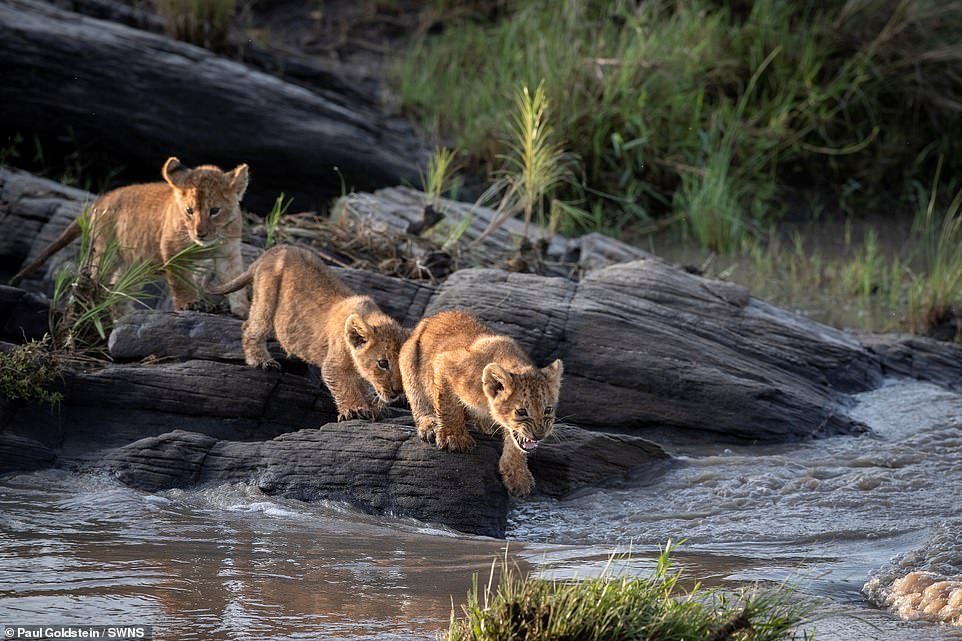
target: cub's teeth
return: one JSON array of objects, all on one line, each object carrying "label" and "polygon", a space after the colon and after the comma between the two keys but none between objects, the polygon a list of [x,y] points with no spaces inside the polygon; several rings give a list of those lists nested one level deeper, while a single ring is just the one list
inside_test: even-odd
[{"label": "cub's teeth", "polygon": [[525,440],[521,446],[526,450],[533,450],[538,447],[538,443],[535,441]]}]

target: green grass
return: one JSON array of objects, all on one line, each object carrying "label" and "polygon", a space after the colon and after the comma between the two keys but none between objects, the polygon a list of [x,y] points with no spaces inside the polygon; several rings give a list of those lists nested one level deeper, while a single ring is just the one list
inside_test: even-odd
[{"label": "green grass", "polygon": [[428,161],[426,169],[420,176],[422,188],[427,197],[426,205],[435,206],[441,197],[451,193],[455,186],[456,173],[458,168],[456,161],[457,151],[442,147],[437,147]]},{"label": "green grass", "polygon": [[533,219],[544,233],[552,233],[559,223],[558,218],[571,214],[571,209],[555,206],[554,194],[563,184],[573,182],[574,159],[555,138],[554,130],[548,114],[549,106],[542,81],[532,94],[526,85],[522,86],[516,97],[512,128],[505,143],[507,152],[498,156],[500,165],[495,174],[495,180],[481,197],[481,201],[495,204],[497,214],[485,232],[486,234],[498,226],[505,220],[520,214],[524,222],[523,234],[526,238]]},{"label": "green grass", "polygon": [[795,628],[811,613],[812,605],[786,588],[766,592],[755,589],[743,590],[734,595],[702,589],[697,584],[692,590],[683,590],[679,584],[680,573],[671,570],[670,541],[660,557],[654,574],[648,578],[614,572],[609,568],[599,576],[578,580],[550,581],[524,576],[504,563],[498,585],[493,585],[494,567],[488,585],[482,589],[477,586],[477,575],[460,617],[453,610],[448,631],[442,638],[446,641],[703,641],[768,641],[808,637],[795,634]]},{"label": "green grass", "polygon": [[423,37],[397,67],[396,82],[409,113],[456,142],[458,148],[494,170],[508,147],[516,87],[544,85],[545,98],[553,107],[551,121],[559,140],[582,159],[589,212],[602,202],[605,227],[610,229],[670,214],[683,221],[690,235],[704,246],[730,251],[744,236],[765,228],[780,212],[778,185],[787,176],[808,175],[835,198],[888,198],[892,191],[905,194],[911,181],[930,176],[939,153],[954,163],[946,175],[958,176],[962,154],[962,121],[958,115],[962,82],[962,5],[931,0],[805,1],[760,0],[753,3],[725,3],[709,0],[632,2],[628,0],[569,2],[528,0],[511,3],[498,19],[451,18],[440,35]]},{"label": "green grass", "polygon": [[52,342],[49,335],[40,341],[32,341],[14,347],[8,351],[0,353],[0,395],[10,400],[23,400],[44,403],[55,406],[61,402],[63,397],[60,392],[50,389],[62,375],[63,365],[57,358],[51,355],[50,348]]},{"label": "green grass", "polygon": [[[912,332],[923,333],[929,328],[949,319],[954,310],[962,319],[962,190],[959,190],[941,215],[936,213],[936,204],[940,172],[937,172],[927,204],[917,217],[913,232],[922,248],[922,262],[925,268],[918,273],[913,274],[907,301],[909,325]],[[956,340],[962,340],[962,336],[957,335]]]},{"label": "green grass", "polygon": [[108,239],[101,251],[94,252],[96,233],[114,234],[112,229],[97,229],[86,207],[78,219],[81,230],[81,243],[77,262],[63,265],[54,278],[54,289],[51,306],[51,331],[55,347],[82,352],[98,352],[104,349],[115,316],[124,307],[154,298],[157,294],[145,289],[147,285],[169,274],[172,278],[188,281],[199,267],[199,262],[207,257],[214,248],[190,245],[162,264],[142,260],[119,270],[119,246],[115,239]]},{"label": "green grass", "polygon": [[287,212],[293,200],[294,199],[285,199],[285,195],[282,191],[275,200],[272,208],[264,218],[263,224],[266,236],[265,243],[265,249],[273,246],[278,243],[279,239],[278,235],[281,219]]}]

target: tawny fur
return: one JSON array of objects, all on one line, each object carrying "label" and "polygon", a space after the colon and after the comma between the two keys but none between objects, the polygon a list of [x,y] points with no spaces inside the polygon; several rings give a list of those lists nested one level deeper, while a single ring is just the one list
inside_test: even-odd
[{"label": "tawny fur", "polygon": [[504,445],[499,467],[504,484],[511,494],[525,497],[535,484],[527,465],[527,452],[552,431],[563,369],[560,359],[541,369],[536,368],[515,339],[495,333],[470,314],[458,311],[446,311],[421,320],[401,349],[400,361],[403,384],[420,436],[427,441],[433,435],[438,448],[460,451],[471,449],[475,444],[466,427],[466,417],[472,417],[481,431],[491,434],[499,429],[503,432]]},{"label": "tawny fur", "polygon": [[[248,185],[248,166],[243,163],[229,173],[209,164],[192,169],[182,165],[177,158],[170,157],[161,171],[165,182],[130,185],[110,191],[96,200],[90,210],[94,253],[102,252],[110,239],[117,239],[119,261],[116,273],[122,272],[136,262],[149,261],[161,264],[191,245],[214,246],[211,256],[213,277],[217,282],[233,277],[244,270],[241,252],[242,217],[239,205]],[[14,285],[39,267],[54,254],[80,236],[80,226],[74,221],[33,261],[10,280]],[[198,299],[201,284],[183,280],[168,272],[167,279],[175,310],[183,309]],[[241,291],[228,297],[231,312],[242,317],[247,315],[249,303],[245,292]],[[107,279],[112,280],[116,274],[110,274]],[[199,278],[210,276],[200,273]]]},{"label": "tawny fur", "polygon": [[357,295],[338,279],[314,252],[302,247],[278,246],[265,251],[244,274],[209,292],[222,295],[252,284],[252,303],[249,317],[243,326],[243,346],[247,363],[252,366],[278,367],[266,348],[266,340],[272,332],[288,354],[320,367],[323,380],[331,392],[338,410],[338,420],[360,417],[371,418],[375,413],[368,398],[369,384],[373,386],[381,404],[388,404],[403,392],[398,364],[399,348],[409,334],[394,319],[382,312],[370,297]]}]

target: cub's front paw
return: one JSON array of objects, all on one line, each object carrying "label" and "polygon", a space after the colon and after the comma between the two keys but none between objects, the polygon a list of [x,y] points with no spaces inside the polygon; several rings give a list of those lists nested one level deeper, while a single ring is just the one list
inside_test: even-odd
[{"label": "cub's front paw", "polygon": [[460,432],[451,433],[439,430],[437,434],[437,445],[439,449],[447,449],[453,452],[462,452],[472,450],[475,446],[475,441],[465,429]]},{"label": "cub's front paw", "polygon": [[534,479],[527,466],[526,462],[521,461],[521,464],[512,464],[506,465],[502,463],[500,466],[500,470],[503,482],[508,491],[512,496],[519,497],[524,497],[530,494],[535,484]]},{"label": "cub's front paw", "polygon": [[430,443],[435,440],[435,423],[433,419],[425,417],[415,419],[418,435],[423,441]]},{"label": "cub's front paw", "polygon": [[281,367],[278,361],[272,358],[271,358],[256,364],[256,366],[266,371],[273,370],[280,370]]},{"label": "cub's front paw", "polygon": [[342,410],[338,413],[337,421],[339,422],[358,419],[369,420],[373,420],[374,414],[370,408],[360,407]]}]

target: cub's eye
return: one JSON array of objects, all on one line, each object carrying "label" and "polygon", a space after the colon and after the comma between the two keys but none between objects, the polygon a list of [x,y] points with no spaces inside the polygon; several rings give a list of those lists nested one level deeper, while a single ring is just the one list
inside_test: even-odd
[{"label": "cub's eye", "polygon": [[210,216],[214,217],[218,215],[220,212],[220,208],[216,207],[214,207],[209,210]]},{"label": "cub's eye", "polygon": [[191,207],[186,207],[185,212],[188,217],[192,217],[194,213],[194,209]]},{"label": "cub's eye", "polygon": [[528,413],[526,409],[524,408],[520,408],[515,411],[515,412],[518,417],[527,417]]},{"label": "cub's eye", "polygon": [[547,406],[544,410],[544,414],[547,415],[551,414],[554,410],[555,409],[551,406]]},{"label": "cub's eye", "polygon": [[389,365],[388,361],[384,359],[382,359],[377,362],[378,367],[382,369],[388,369]]}]

